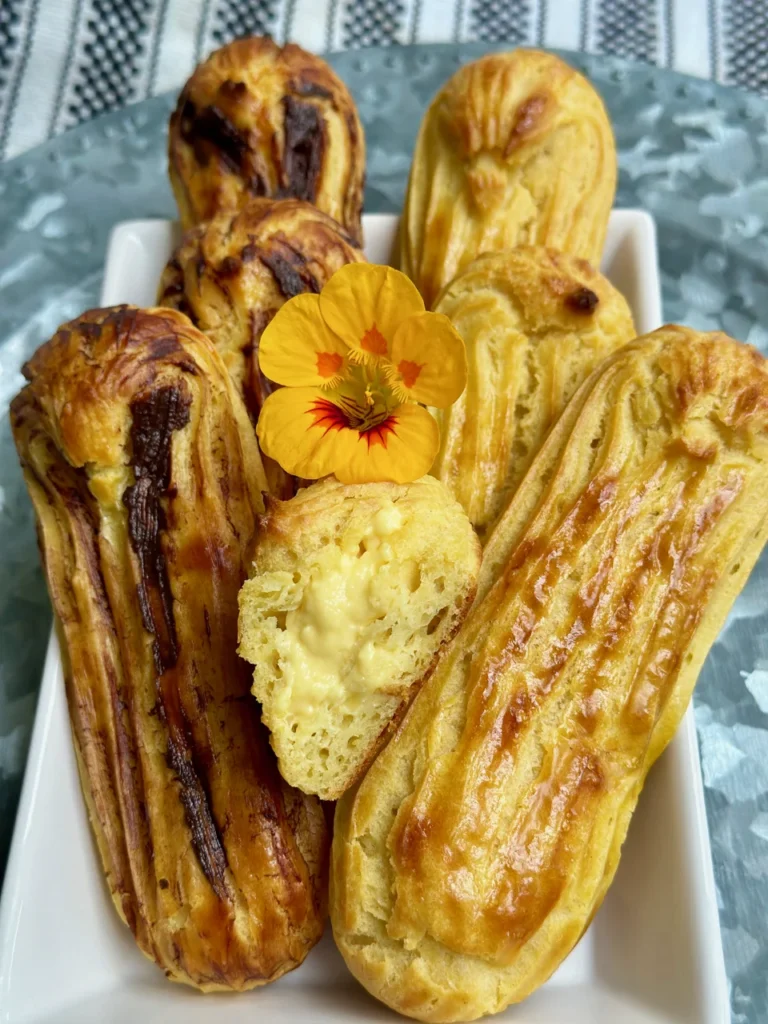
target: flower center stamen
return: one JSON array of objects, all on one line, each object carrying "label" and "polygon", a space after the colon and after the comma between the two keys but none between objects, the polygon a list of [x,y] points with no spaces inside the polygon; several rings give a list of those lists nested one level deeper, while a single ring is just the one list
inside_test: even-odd
[{"label": "flower center stamen", "polygon": [[362,432],[375,428],[385,421],[400,403],[378,367],[365,364],[351,366],[346,378],[336,389],[336,397],[348,420],[349,426]]}]

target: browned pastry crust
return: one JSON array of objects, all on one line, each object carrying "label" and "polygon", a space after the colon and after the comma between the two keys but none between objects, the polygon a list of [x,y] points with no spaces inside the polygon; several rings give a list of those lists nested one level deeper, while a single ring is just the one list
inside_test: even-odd
[{"label": "browned pastry crust", "polygon": [[628,303],[613,285],[586,261],[540,247],[522,247],[479,256],[442,291],[434,309],[447,315],[465,342],[468,367],[467,388],[452,408],[435,411],[442,432],[440,449],[431,472],[448,486],[461,503],[484,542],[568,400],[604,357],[636,336]]},{"label": "browned pastry crust", "polygon": [[[279,308],[290,298],[304,292],[318,292],[335,271],[347,263],[364,260],[363,254],[336,221],[309,203],[293,199],[277,200],[250,198],[238,212],[227,211],[188,231],[163,272],[157,303],[180,310],[215,343],[241,394],[254,423],[273,385],[261,374],[258,362],[259,342],[263,331]],[[290,497],[294,489],[292,480],[275,462],[264,460],[271,493],[283,498]]]},{"label": "browned pastry crust", "polygon": [[413,157],[401,227],[401,268],[417,284],[429,308],[445,285],[479,254],[524,245],[541,245],[589,260],[595,267],[599,265],[616,183],[616,154],[611,126],[601,99],[589,82],[555,55],[522,48],[509,53],[490,54],[459,69],[437,94],[423,118]]},{"label": "browned pastry crust", "polygon": [[337,804],[331,870],[331,915],[336,941],[351,971],[375,996],[402,1013],[433,1022],[472,1020],[525,998],[549,977],[587,928],[614,877],[625,836],[648,770],[672,737],[687,707],[701,664],[768,538],[768,363],[755,350],[726,337],[670,326],[638,339],[609,356],[576,392],[518,488],[485,549],[479,600],[394,735],[361,782]]},{"label": "browned pastry crust", "polygon": [[307,200],[336,219],[353,238],[360,240],[365,157],[364,136],[355,105],[345,85],[323,60],[292,43],[280,48],[268,36],[237,39],[214,52],[195,71],[182,90],[169,127],[169,173],[184,228],[211,218],[221,210],[239,207],[247,196],[292,197]]},{"label": "browned pastry crust", "polygon": [[124,306],[91,311],[61,328],[24,367],[29,383],[13,401],[11,415],[15,440],[37,517],[41,552],[59,627],[69,709],[84,795],[114,903],[144,953],[162,967],[169,978],[207,990],[246,989],[272,980],[299,964],[322,933],[327,833],[320,804],[289,788],[280,777],[250,689],[250,670],[237,656],[237,601],[265,482],[251,424],[215,348],[183,315],[171,310],[140,310]]}]

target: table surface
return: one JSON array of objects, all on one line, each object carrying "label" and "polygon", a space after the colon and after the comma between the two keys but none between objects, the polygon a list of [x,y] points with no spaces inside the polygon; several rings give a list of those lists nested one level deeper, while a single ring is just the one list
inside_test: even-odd
[{"label": "table surface", "polygon": [[[175,215],[165,172],[165,127],[173,97],[161,96],[89,123],[4,166],[0,181],[0,534],[4,564],[0,579],[0,864],[5,862],[51,616],[39,565],[32,516],[10,436],[7,406],[22,383],[20,363],[64,321],[97,302],[107,236],[112,223],[129,218]],[[642,206],[657,220],[665,318],[701,329],[721,329],[768,352],[768,186],[764,173],[768,145],[768,99],[605,56],[564,55],[591,78],[606,100],[616,130],[620,167],[617,206]],[[766,1024],[768,1010],[768,557],[761,559],[701,672],[695,702],[726,962],[732,989],[733,1020],[739,1024]],[[458,65],[490,49],[486,43],[377,49],[335,55],[330,59],[355,96],[367,134],[369,152],[366,211],[398,211],[401,205],[416,129],[429,98]]]}]

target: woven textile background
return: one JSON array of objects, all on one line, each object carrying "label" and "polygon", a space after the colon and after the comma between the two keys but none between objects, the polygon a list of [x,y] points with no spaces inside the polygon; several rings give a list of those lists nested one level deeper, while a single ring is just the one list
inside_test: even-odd
[{"label": "woven textile background", "polygon": [[198,61],[212,49],[238,35],[267,32],[279,40],[291,39],[314,51],[404,43],[485,40],[613,53],[701,76],[768,92],[768,0],[0,0],[0,157],[10,157],[82,121],[160,91],[178,88]]}]

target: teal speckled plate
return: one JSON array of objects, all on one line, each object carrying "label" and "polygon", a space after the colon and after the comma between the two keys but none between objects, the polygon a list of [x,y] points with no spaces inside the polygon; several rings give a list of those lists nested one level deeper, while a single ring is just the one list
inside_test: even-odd
[{"label": "teal speckled plate", "polygon": [[[33,520],[10,436],[6,407],[22,383],[20,364],[57,326],[97,302],[107,237],[113,223],[131,218],[174,216],[174,207],[165,174],[165,125],[174,97],[159,97],[85,125],[0,168],[0,673],[0,864],[5,862],[50,623],[50,611],[37,556]],[[590,77],[606,101],[616,132],[621,168],[617,205],[645,207],[657,220],[666,318],[706,330],[719,328],[768,352],[768,99],[604,56],[562,55]],[[734,1024],[764,1024],[768,1019],[768,561],[763,557],[701,672],[695,703]],[[367,133],[369,154],[366,210],[397,211],[401,205],[414,138],[427,101],[456,67],[488,50],[482,43],[347,52],[329,58],[356,98]]]}]

